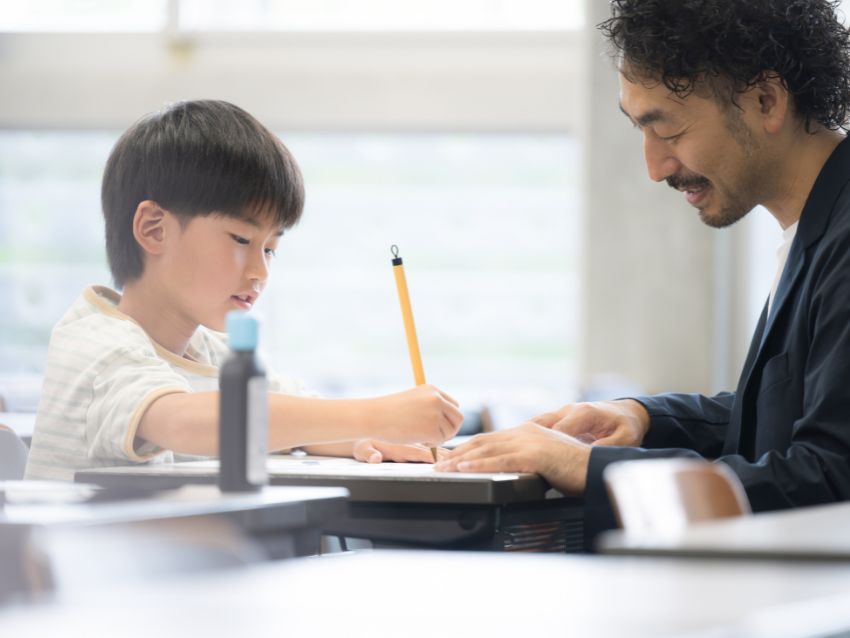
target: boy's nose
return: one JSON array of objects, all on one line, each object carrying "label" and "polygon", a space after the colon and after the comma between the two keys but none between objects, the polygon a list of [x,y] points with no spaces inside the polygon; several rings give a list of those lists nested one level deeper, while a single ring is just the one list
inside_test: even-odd
[{"label": "boy's nose", "polygon": [[263,251],[258,255],[254,255],[248,265],[246,274],[251,281],[256,281],[262,284],[267,280],[269,273],[268,265],[266,259],[265,253]]}]

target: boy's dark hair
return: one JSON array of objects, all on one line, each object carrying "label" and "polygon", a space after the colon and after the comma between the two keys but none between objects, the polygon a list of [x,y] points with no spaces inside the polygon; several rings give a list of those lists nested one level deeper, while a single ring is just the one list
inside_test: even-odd
[{"label": "boy's dark hair", "polygon": [[807,131],[812,131],[812,123],[817,122],[830,129],[845,128],[850,106],[850,65],[848,32],[836,15],[838,2],[830,0],[611,0],[612,17],[600,24],[599,29],[612,45],[615,53],[638,75],[659,80],[671,91],[682,97],[692,92],[698,82],[705,80],[727,82],[733,103],[735,94],[747,90],[773,74],[779,77],[793,98],[796,112],[804,120]]},{"label": "boy's dark hair", "polygon": [[133,235],[133,220],[138,204],[146,200],[152,200],[185,222],[194,217],[216,214],[240,218],[268,215],[283,228],[290,228],[299,220],[304,204],[303,180],[296,162],[282,142],[243,109],[223,101],[204,100],[175,103],[141,119],[123,134],[112,150],[104,171],[101,196],[105,221],[107,256],[114,280],[118,288],[140,276],[144,267],[141,249]]}]

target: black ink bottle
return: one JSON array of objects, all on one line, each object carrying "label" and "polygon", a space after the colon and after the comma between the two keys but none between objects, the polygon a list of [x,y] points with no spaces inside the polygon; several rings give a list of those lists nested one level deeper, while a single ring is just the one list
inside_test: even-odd
[{"label": "black ink bottle", "polygon": [[266,464],[268,444],[268,387],[265,370],[256,356],[259,327],[257,320],[240,311],[233,311],[227,314],[227,332],[231,353],[220,368],[219,457],[220,461],[219,488],[225,492],[256,491],[269,482]]}]

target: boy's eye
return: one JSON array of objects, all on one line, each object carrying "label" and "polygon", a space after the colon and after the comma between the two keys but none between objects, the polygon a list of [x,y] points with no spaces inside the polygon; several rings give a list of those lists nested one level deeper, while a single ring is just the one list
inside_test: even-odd
[{"label": "boy's eye", "polygon": [[251,242],[249,240],[240,236],[231,233],[230,235],[233,240],[237,243],[241,245],[247,245]]},{"label": "boy's eye", "polygon": [[266,248],[265,250],[265,254],[270,257],[276,257],[276,250],[272,248]]}]

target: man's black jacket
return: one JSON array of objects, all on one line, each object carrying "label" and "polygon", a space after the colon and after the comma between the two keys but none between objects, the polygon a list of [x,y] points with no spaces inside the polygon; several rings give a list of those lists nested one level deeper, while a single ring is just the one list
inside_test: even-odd
[{"label": "man's black jacket", "polygon": [[586,491],[586,532],[590,543],[597,532],[616,525],[601,477],[606,464],[621,460],[680,456],[700,456],[727,464],[741,479],[754,511],[772,510],[850,499],[850,187],[850,140],[845,140],[836,148],[821,171],[806,202],[770,312],[765,307],[755,332],[736,391],[710,397],[688,394],[667,394],[635,398],[647,408],[652,422],[642,448],[594,447],[591,454]]}]

